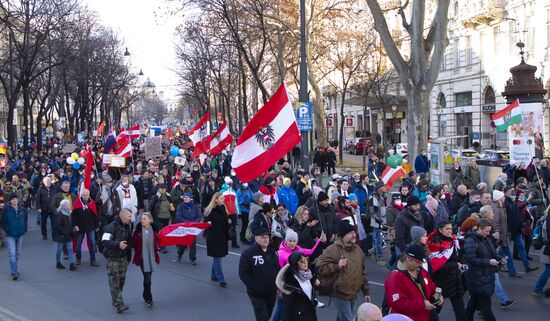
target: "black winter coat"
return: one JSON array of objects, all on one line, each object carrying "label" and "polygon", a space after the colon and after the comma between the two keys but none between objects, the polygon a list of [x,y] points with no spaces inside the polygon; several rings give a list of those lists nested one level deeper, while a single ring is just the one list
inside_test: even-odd
[{"label": "black winter coat", "polygon": [[63,215],[62,211],[58,211],[56,215],[55,226],[55,236],[54,240],[57,242],[63,242],[67,243],[72,241],[73,229],[70,216]]},{"label": "black winter coat", "polygon": [[243,283],[246,285],[248,294],[256,297],[275,297],[277,290],[275,281],[279,268],[279,262],[277,253],[272,246],[268,246],[267,251],[264,252],[257,243],[254,243],[242,253],[239,263],[239,276]]},{"label": "black winter coat", "polygon": [[83,233],[87,232],[92,231],[97,228],[99,228],[99,221],[98,217],[94,214],[90,208],[85,209],[83,208],[79,208],[72,211],[71,217],[72,225],[73,227],[78,226],[79,230],[78,233]]},{"label": "black winter coat", "polygon": [[404,253],[407,246],[412,242],[410,231],[413,226],[418,226],[422,227],[424,226],[421,213],[419,212],[413,214],[407,207],[398,216],[395,222],[395,229],[396,233],[395,242],[395,246],[399,248],[402,253]]},{"label": "black winter coat", "polygon": [[[112,223],[111,223],[104,228],[102,236],[100,240],[103,248],[103,254],[107,259],[111,258],[126,258],[129,263],[131,260],[132,247],[131,246],[132,242],[132,238],[131,229],[129,224],[123,224],[123,223],[118,215]],[[126,241],[127,246],[124,250],[120,249],[119,245],[121,241]]]},{"label": "black winter coat", "polygon": [[315,296],[314,285],[316,279],[312,278],[310,281],[312,285],[312,293],[310,293],[311,299],[307,296],[294,276],[292,272],[288,268],[287,264],[279,273],[277,277],[277,286],[283,293],[283,302],[281,316],[281,321],[317,321],[316,310],[317,300]]},{"label": "black winter coat", "polygon": [[450,202],[450,214],[453,215],[457,214],[458,210],[462,207],[465,202],[466,204],[468,200],[468,196],[466,194],[465,196],[457,192],[455,192],[452,197],[452,198]]},{"label": "black winter coat", "polygon": [[488,238],[484,238],[476,233],[475,231],[470,231],[467,235],[466,241],[464,247],[464,260],[469,265],[469,269],[464,273],[466,282],[467,289],[471,292],[483,295],[491,295],[494,293],[495,285],[495,273],[497,272],[497,268],[489,263],[491,259],[501,260],[497,253],[495,248]]},{"label": "black winter coat", "polygon": [[[464,287],[462,279],[460,270],[458,268],[459,260],[459,256],[457,248],[455,246],[453,253],[446,262],[443,267],[436,271],[432,275],[432,279],[442,290],[443,297],[448,298],[464,294]],[[431,239],[431,243],[437,244],[442,242],[442,235],[438,233]]]},{"label": "black winter coat", "polygon": [[41,185],[38,190],[37,192],[36,199],[36,207],[45,213],[55,213],[52,209],[51,205],[53,200],[56,193],[56,190],[53,185],[48,189],[43,185]]},{"label": "black winter coat", "polygon": [[314,228],[316,236],[320,236],[323,231],[326,235],[328,240],[330,240],[333,234],[336,234],[336,225],[338,221],[334,211],[330,206],[324,207],[320,205],[316,202],[313,206],[309,208],[310,220],[318,220],[319,222]]},{"label": "black winter coat", "polygon": [[204,218],[204,222],[209,222],[213,225],[206,230],[206,235],[207,255],[211,257],[224,257],[228,255],[229,226],[228,219],[229,219],[224,205],[213,207],[211,213]]},{"label": "black winter coat", "polygon": [[291,218],[288,223],[288,227],[295,231],[298,235],[298,245],[303,248],[310,249],[314,247],[315,243],[314,239],[315,237],[314,231],[311,227],[307,226],[307,222],[300,224],[295,218]]},{"label": "black winter coat", "polygon": [[145,199],[149,200],[152,195],[153,195],[154,189],[153,183],[151,179],[145,179],[141,176],[138,182],[136,192],[137,192],[138,200],[138,208],[143,209],[144,207],[144,201]]},{"label": "black winter coat", "polygon": [[516,236],[521,234],[521,232],[523,225],[519,215],[519,211],[518,204],[509,197],[505,197],[505,205],[507,216],[508,232],[511,234],[512,238]]}]

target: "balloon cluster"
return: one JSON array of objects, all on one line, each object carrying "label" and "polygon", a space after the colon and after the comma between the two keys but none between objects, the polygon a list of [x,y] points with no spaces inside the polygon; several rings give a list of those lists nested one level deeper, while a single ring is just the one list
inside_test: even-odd
[{"label": "balloon cluster", "polygon": [[66,162],[70,165],[71,165],[73,169],[78,170],[85,162],[85,158],[87,155],[87,151],[85,150],[80,151],[80,155],[75,152],[74,152],[67,158]]},{"label": "balloon cluster", "polygon": [[185,150],[181,148],[177,148],[179,147],[174,145],[170,147],[170,155],[174,157],[181,156],[183,156],[185,154]]},{"label": "balloon cluster", "polygon": [[395,168],[402,165],[403,161],[403,157],[401,155],[395,154],[387,158],[386,162],[388,166],[392,167],[390,168]]}]

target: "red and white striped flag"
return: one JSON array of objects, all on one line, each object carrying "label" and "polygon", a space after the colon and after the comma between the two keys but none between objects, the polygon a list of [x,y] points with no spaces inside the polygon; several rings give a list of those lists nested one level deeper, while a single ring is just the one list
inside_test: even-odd
[{"label": "red and white striped flag", "polygon": [[210,112],[207,112],[197,123],[189,133],[189,137],[194,147],[198,142],[199,142],[206,138],[210,133]]},{"label": "red and white striped flag", "polygon": [[220,153],[228,146],[229,146],[234,139],[227,127],[225,120],[222,125],[217,129],[217,131],[200,142],[196,144],[192,157],[194,158],[198,157],[201,153],[207,153],[212,156],[214,156]]},{"label": "red and white striped flag", "polygon": [[133,139],[139,138],[141,134],[140,128],[139,124],[136,125],[126,130],[122,131],[119,135],[120,136],[127,136]]},{"label": "red and white striped flag", "polygon": [[161,229],[159,233],[159,245],[164,247],[165,246],[175,246],[173,245],[191,246],[193,242],[201,232],[210,227],[211,223],[186,222],[185,223],[181,223],[169,225]]},{"label": "red and white striped flag", "polygon": [[381,180],[385,183],[386,189],[389,191],[393,185],[395,181],[399,179],[401,177],[406,174],[404,170],[401,166],[395,167],[397,168],[392,168],[388,165],[383,172],[381,176]]},{"label": "red and white striped flag", "polygon": [[266,170],[278,161],[302,140],[296,121],[294,112],[290,98],[287,92],[286,85],[283,83],[267,103],[261,108],[244,129],[238,140],[237,145],[234,151],[231,165],[240,181],[244,183],[256,178],[263,174]]},{"label": "red and white striped flag", "polygon": [[117,145],[114,150],[114,154],[119,157],[123,157],[127,158],[132,156],[132,146],[129,137],[131,136],[123,136],[118,139],[117,144]]}]

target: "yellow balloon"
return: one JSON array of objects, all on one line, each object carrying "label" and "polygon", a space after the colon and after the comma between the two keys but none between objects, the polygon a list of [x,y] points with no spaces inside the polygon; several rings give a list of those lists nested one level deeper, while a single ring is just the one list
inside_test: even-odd
[{"label": "yellow balloon", "polygon": [[72,157],[75,161],[79,159],[79,155],[77,153],[73,152],[71,155],[71,159]]}]

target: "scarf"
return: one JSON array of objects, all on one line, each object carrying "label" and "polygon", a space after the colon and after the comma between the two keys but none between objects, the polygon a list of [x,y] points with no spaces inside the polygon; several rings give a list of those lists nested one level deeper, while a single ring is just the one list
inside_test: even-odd
[{"label": "scarf", "polygon": [[153,272],[154,250],[154,241],[153,234],[154,232],[151,226],[147,228],[142,228],[142,258],[143,272]]},{"label": "scarf", "polygon": [[442,268],[453,254],[455,250],[459,248],[459,244],[456,236],[446,237],[437,230],[435,230],[428,235],[428,239],[427,244],[429,251],[429,258],[432,268],[432,272],[435,272]]},{"label": "scarf", "polygon": [[309,270],[302,271],[298,271],[298,272],[296,275],[298,279],[302,282],[306,281],[307,280],[311,280],[313,276],[311,270],[307,269]]},{"label": "scarf", "polygon": [[399,204],[394,203],[396,202],[391,202],[391,205],[400,211],[402,211],[404,207],[404,204],[403,203]]},{"label": "scarf", "polygon": [[186,209],[192,208],[191,207],[193,204],[193,202],[187,202],[189,203],[184,202],[183,204]]}]

